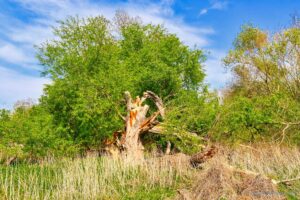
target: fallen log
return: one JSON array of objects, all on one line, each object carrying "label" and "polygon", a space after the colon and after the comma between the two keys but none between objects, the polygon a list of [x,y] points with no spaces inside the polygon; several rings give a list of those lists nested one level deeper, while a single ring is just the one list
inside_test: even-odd
[{"label": "fallen log", "polygon": [[190,162],[193,167],[197,167],[201,164],[205,162],[213,157],[217,154],[218,150],[216,146],[212,145],[212,146],[203,151],[202,151],[191,156],[190,161]]}]

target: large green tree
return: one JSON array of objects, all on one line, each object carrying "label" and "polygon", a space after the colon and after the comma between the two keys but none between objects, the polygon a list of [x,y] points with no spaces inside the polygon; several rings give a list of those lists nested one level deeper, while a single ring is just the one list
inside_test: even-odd
[{"label": "large green tree", "polygon": [[124,125],[120,116],[125,115],[124,91],[128,91],[135,96],[142,95],[144,91],[149,90],[154,92],[163,99],[166,104],[173,101],[172,106],[188,102],[189,95],[185,95],[181,102],[175,100],[182,96],[183,92],[192,94],[193,98],[198,96],[198,92],[203,90],[204,73],[202,67],[205,57],[202,51],[197,49],[192,49],[182,43],[176,35],[168,33],[161,25],[144,25],[137,19],[130,18],[125,13],[117,13],[113,22],[101,17],[95,17],[84,19],[73,17],[61,22],[54,31],[56,38],[43,44],[39,48],[38,58],[44,67],[43,74],[51,78],[53,82],[45,87],[45,92],[41,100],[42,105],[46,107],[52,116],[56,132],[67,139],[71,140],[85,148],[99,145],[103,139],[109,137],[113,131],[122,129]]},{"label": "large green tree", "polygon": [[228,54],[224,61],[225,65],[233,72],[234,80],[225,95],[225,99],[222,113],[219,122],[217,133],[218,137],[234,140],[251,141],[265,139],[282,142],[285,141],[300,143],[299,132],[300,128],[300,29],[296,27],[291,27],[278,32],[272,35],[253,26],[246,25],[242,27],[242,30],[234,42],[234,47]]}]

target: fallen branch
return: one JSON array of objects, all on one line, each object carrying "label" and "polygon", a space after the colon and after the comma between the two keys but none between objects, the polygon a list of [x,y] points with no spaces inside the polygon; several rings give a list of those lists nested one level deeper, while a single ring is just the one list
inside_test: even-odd
[{"label": "fallen branch", "polygon": [[282,137],[280,144],[282,144],[285,138],[286,134],[286,130],[292,125],[300,125],[300,122],[281,122],[281,124],[286,125],[284,129],[282,131],[282,135],[281,133]]},{"label": "fallen branch", "polygon": [[171,151],[171,145],[170,141],[167,141],[167,147],[165,153],[165,155],[169,155]]},{"label": "fallen branch", "polygon": [[239,169],[230,165],[227,165],[227,168],[235,172],[242,174],[257,176],[261,176],[266,179],[269,179],[272,183],[276,185],[281,184],[287,184],[287,183],[300,180],[300,177],[289,179],[282,180],[278,180],[272,179],[267,176],[260,173],[254,172],[249,170],[245,170]]},{"label": "fallen branch", "polygon": [[15,156],[8,158],[5,163],[6,166],[8,166],[15,162],[17,159],[17,157]]},{"label": "fallen branch", "polygon": [[276,183],[274,184],[287,184],[291,182],[300,180],[300,177],[298,177],[296,178],[288,179],[276,181],[277,180],[272,180]]},{"label": "fallen branch", "polygon": [[203,163],[217,154],[218,150],[215,146],[211,146],[211,147],[203,152],[200,152],[196,154],[192,155],[192,156],[190,160],[190,162],[193,167],[197,167],[198,165]]},{"label": "fallen branch", "polygon": [[247,145],[239,144],[239,146],[244,147],[257,152],[261,152],[260,151],[252,147]]}]

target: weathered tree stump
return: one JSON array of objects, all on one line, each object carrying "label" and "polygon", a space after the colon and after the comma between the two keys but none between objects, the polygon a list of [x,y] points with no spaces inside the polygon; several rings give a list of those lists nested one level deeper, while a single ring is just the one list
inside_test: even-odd
[{"label": "weathered tree stump", "polygon": [[[129,92],[126,90],[125,95],[127,110],[127,115],[125,119],[125,130],[122,132],[114,132],[114,139],[112,142],[108,142],[107,144],[117,146],[122,154],[129,158],[138,159],[143,159],[144,155],[144,147],[141,141],[140,137],[142,133],[150,131],[150,130],[160,123],[156,118],[160,115],[163,119],[164,115],[164,108],[163,103],[160,97],[159,97],[154,93],[150,91],[144,92],[142,99],[138,96],[133,100]],[[150,117],[146,117],[149,110],[149,105],[142,105],[147,98],[153,100],[158,109],[157,111],[153,113]]]}]

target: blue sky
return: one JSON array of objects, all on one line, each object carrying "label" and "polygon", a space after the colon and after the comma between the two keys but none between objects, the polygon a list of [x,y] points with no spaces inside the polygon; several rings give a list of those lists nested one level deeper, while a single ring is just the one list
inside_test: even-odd
[{"label": "blue sky", "polygon": [[196,46],[210,53],[205,66],[207,76],[206,80],[213,88],[223,88],[230,79],[230,73],[225,71],[222,66],[221,60],[232,46],[232,42],[243,24],[251,23],[272,33],[288,26],[291,22],[290,15],[300,11],[300,0],[177,0],[157,0],[153,1],[131,0],[127,1],[73,0],[0,0],[0,108],[11,108],[15,101],[30,98],[37,100],[42,93],[43,85],[51,81],[40,76],[41,67],[35,58],[35,51],[34,46],[54,37],[50,28],[56,25],[56,21],[64,19],[70,15],[77,15],[83,17],[103,15],[109,19],[112,19],[116,10],[121,9],[126,11],[133,16],[139,16],[145,23],[162,24],[171,32],[176,34],[186,44],[192,47]]}]

